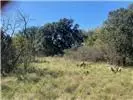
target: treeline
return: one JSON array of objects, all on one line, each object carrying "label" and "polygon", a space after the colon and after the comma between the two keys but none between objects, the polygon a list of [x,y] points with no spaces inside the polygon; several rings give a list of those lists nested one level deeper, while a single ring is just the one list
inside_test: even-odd
[{"label": "treeline", "polygon": [[[74,24],[74,21],[71,19],[64,18],[59,20],[59,21],[51,23],[48,23],[43,26],[39,27],[27,27],[27,18],[21,13],[19,13],[19,19],[21,20],[22,28],[21,30],[16,33],[14,33],[13,34],[12,38],[8,33],[7,34],[8,30],[5,30],[10,26],[6,25],[4,28],[3,26],[1,31],[2,41],[2,73],[8,73],[14,69],[17,64],[23,64],[26,71],[29,64],[32,61],[34,61],[35,56],[46,56],[63,55],[65,49],[69,49],[73,47],[79,47],[83,41],[84,40],[84,36],[78,24]],[[14,32],[15,29],[13,29],[13,33]],[[8,23],[9,25],[11,24],[9,23]],[[14,25],[15,24],[11,25],[14,26]]]},{"label": "treeline", "polygon": [[74,20],[65,18],[63,18],[56,22],[50,23],[48,23],[43,26],[39,27],[27,27],[28,25],[29,18],[28,18],[21,12],[20,11],[16,19],[15,17],[15,22],[13,23],[8,20],[7,19],[2,21],[1,33],[1,57],[2,67],[1,71],[3,75],[12,71],[16,68],[17,64],[23,64],[26,72],[26,70],[30,62],[34,61],[35,56],[51,56],[58,55],[63,56],[64,54],[72,58],[85,61],[86,60],[99,61],[103,61],[108,62],[111,64],[121,65],[124,66],[127,64],[132,64],[133,58],[133,4],[131,4],[127,9],[123,8],[122,8],[109,12],[108,18],[104,23],[102,27],[86,32],[83,30],[79,29],[79,25],[78,24],[74,24]]}]

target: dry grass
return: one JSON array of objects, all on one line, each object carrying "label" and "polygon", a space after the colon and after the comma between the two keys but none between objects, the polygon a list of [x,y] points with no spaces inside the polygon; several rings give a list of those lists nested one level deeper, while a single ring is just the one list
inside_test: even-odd
[{"label": "dry grass", "polygon": [[121,70],[123,71],[115,74],[108,69],[107,66],[109,65],[102,63],[98,63],[86,62],[86,63],[85,67],[76,66],[82,63],[76,61],[63,58],[55,57],[48,57],[46,58],[37,58],[37,62],[31,64],[29,68],[29,73],[23,74],[11,74],[10,76],[6,77],[2,77],[2,84],[1,82],[2,90],[2,100],[133,100],[133,67],[131,68],[125,68]]}]

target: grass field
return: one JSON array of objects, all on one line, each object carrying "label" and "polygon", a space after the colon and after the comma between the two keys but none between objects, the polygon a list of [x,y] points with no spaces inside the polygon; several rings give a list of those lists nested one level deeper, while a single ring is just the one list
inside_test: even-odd
[{"label": "grass field", "polygon": [[6,77],[2,77],[1,81],[2,91],[2,100],[133,100],[133,67],[131,68],[123,68],[121,72],[115,73],[109,70],[108,65],[103,63],[98,63],[86,62],[86,65],[83,67],[78,66],[81,62],[76,61],[63,58],[55,57],[47,57],[45,58],[37,58],[37,61],[31,64],[28,69],[28,73],[24,73],[23,69],[17,70],[17,73]]}]

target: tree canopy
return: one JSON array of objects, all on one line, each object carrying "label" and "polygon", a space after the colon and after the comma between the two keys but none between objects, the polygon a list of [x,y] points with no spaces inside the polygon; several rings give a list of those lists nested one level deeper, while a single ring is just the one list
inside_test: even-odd
[{"label": "tree canopy", "polygon": [[79,46],[83,41],[83,36],[82,32],[79,28],[79,25],[78,24],[74,24],[72,19],[62,18],[64,19],[61,19],[57,22],[49,23],[41,27],[40,27],[39,31],[38,46],[39,50],[43,52],[47,55],[62,54],[64,49],[67,49],[72,47],[73,46]]}]

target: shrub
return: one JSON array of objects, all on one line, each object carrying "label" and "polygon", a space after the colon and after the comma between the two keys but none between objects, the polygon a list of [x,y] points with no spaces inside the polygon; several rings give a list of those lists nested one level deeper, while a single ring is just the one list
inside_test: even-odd
[{"label": "shrub", "polygon": [[100,49],[93,47],[89,47],[83,46],[81,47],[80,47],[76,49],[70,49],[66,51],[65,52],[65,57],[72,59],[83,61],[94,61],[94,62],[106,60],[104,58],[104,54]]},{"label": "shrub", "polygon": [[8,35],[2,31],[1,32],[1,71],[2,75],[4,75],[12,71],[15,67],[16,63],[16,59],[15,54],[16,54],[14,46],[12,44],[12,38]]}]

